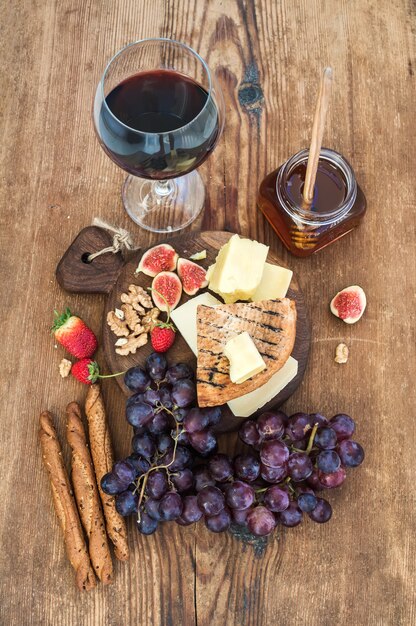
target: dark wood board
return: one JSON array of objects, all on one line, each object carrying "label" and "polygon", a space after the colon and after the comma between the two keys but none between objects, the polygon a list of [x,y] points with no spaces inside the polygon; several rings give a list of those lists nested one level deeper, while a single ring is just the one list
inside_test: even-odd
[{"label": "dark wood board", "polygon": [[[85,263],[86,255],[108,245],[102,233],[102,229],[92,227],[83,229],[65,253],[58,265],[56,272],[58,281],[63,288],[69,291],[89,293],[103,292],[108,294],[104,309],[102,333],[105,356],[111,373],[123,372],[130,367],[138,365],[143,366],[146,358],[153,350],[150,341],[134,354],[123,356],[116,354],[114,345],[117,338],[106,323],[107,312],[121,307],[121,294],[127,292],[130,284],[139,285],[146,289],[151,286],[153,279],[141,273],[135,273],[144,250],[136,251],[123,266],[119,254],[108,253],[96,258],[90,263]],[[282,405],[295,391],[303,379],[308,359],[311,335],[310,324],[302,292],[294,274],[287,296],[296,302],[297,314],[296,339],[292,355],[298,362],[298,372],[294,379],[274,398],[263,406],[257,413]],[[207,250],[207,258],[198,263],[203,267],[208,268],[215,260],[219,250],[229,239],[233,233],[221,231],[208,231],[206,232],[191,232],[166,240],[176,250],[180,257],[186,258],[201,250]],[[186,362],[195,370],[196,366],[196,358],[181,335],[177,333],[175,342],[167,355],[169,363]],[[224,404],[222,419],[217,431],[224,432],[237,429],[243,420],[233,415],[228,406]],[[269,251],[268,262],[284,266],[283,261]],[[124,384],[123,377],[119,375],[116,379],[126,396],[132,394]],[[183,292],[179,306],[191,298]]]}]

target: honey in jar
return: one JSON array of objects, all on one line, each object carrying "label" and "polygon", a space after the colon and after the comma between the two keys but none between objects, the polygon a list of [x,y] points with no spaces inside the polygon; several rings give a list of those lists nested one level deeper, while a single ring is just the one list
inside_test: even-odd
[{"label": "honey in jar", "polygon": [[356,180],[355,175],[348,161],[336,151],[322,148],[320,153],[312,203],[307,205],[302,197],[309,151],[305,150],[298,152],[276,170],[266,176],[260,186],[257,203],[260,209],[288,250],[297,256],[304,257],[320,250],[348,233],[359,224],[366,211],[366,199]]}]

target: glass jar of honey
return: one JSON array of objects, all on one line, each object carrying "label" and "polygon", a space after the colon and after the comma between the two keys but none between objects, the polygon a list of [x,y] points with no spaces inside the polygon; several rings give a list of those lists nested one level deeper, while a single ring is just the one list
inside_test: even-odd
[{"label": "glass jar of honey", "polygon": [[277,169],[265,177],[260,186],[257,202],[260,209],[288,250],[297,256],[304,257],[320,250],[348,233],[359,224],[366,211],[366,199],[356,180],[352,167],[342,155],[331,149],[321,148],[312,203],[307,205],[302,197],[309,151],[303,150],[297,153]]}]

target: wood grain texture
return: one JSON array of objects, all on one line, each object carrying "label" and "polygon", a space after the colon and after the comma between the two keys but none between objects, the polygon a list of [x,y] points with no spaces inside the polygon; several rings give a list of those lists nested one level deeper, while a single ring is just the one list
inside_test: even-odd
[{"label": "wood grain texture", "polygon": [[[416,290],[414,164],[416,130],[414,122],[415,82],[415,5],[411,0],[206,0],[103,1],[91,0],[20,0],[3,6],[1,25],[1,111],[0,255],[2,340],[0,458],[3,476],[0,485],[1,578],[0,623],[7,625],[112,625],[255,626],[410,625],[416,622],[414,572],[416,568],[413,442],[415,438],[415,294]],[[184,529],[169,524],[151,538],[142,538],[129,526],[133,554],[129,563],[115,563],[115,584],[78,597],[66,558],[37,443],[37,416],[45,407],[61,417],[56,430],[64,442],[64,406],[73,399],[83,403],[85,392],[74,380],[60,380],[57,366],[64,353],[49,337],[53,309],[69,306],[99,332],[104,302],[103,296],[66,295],[55,282],[54,269],[71,240],[97,216],[131,230],[137,242],[147,247],[158,239],[139,231],[122,210],[120,196],[123,175],[100,149],[89,117],[95,86],[108,59],[126,43],[145,36],[164,36],[186,41],[203,55],[217,74],[224,92],[227,118],[223,140],[200,170],[208,187],[203,229],[236,231],[266,242],[298,275],[313,322],[313,343],[305,381],[286,405],[287,410],[346,411],[358,420],[358,438],[366,448],[366,461],[330,499],[334,507],[334,518],[324,527],[307,523],[276,536],[261,556],[229,535],[213,536],[203,527]],[[323,143],[347,156],[368,199],[368,212],[362,225],[348,236],[310,259],[294,259],[284,250],[254,205],[261,177],[309,143],[318,75],[326,64],[334,68],[335,84]],[[327,306],[334,293],[350,284],[361,284],[368,296],[367,312],[357,326],[349,327],[331,316]],[[112,380],[103,385],[117,458],[128,452],[130,433],[123,415],[124,397]],[[340,340],[350,345],[350,361],[341,367],[333,361],[335,347]],[[232,435],[222,445],[235,448]]]}]

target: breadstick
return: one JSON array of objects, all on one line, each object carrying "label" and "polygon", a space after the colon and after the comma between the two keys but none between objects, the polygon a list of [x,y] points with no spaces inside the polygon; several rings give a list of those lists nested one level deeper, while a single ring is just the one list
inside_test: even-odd
[{"label": "breadstick", "polygon": [[116,511],[114,497],[105,494],[101,488],[101,480],[104,475],[112,470],[114,459],[104,404],[99,384],[93,384],[88,389],[85,408],[88,421],[90,445],[99,492],[101,498],[106,524],[107,533],[114,546],[115,557],[120,560],[127,560],[129,556],[125,519]]},{"label": "breadstick", "polygon": [[74,401],[66,407],[67,419],[67,439],[72,451],[72,481],[74,488],[76,500],[80,517],[88,538],[89,555],[95,572],[100,580],[105,584],[111,583],[113,578],[113,566],[106,532],[105,525],[90,452],[87,446],[87,442],[79,405]]},{"label": "breadstick", "polygon": [[49,475],[56,513],[63,531],[67,555],[76,573],[76,584],[79,590],[89,590],[95,587],[96,583],[93,568],[92,568],[76,506],[72,493],[68,475],[63,462],[61,448],[55,431],[52,414],[45,410],[40,416],[40,425],[39,436],[42,449],[44,463]]}]

